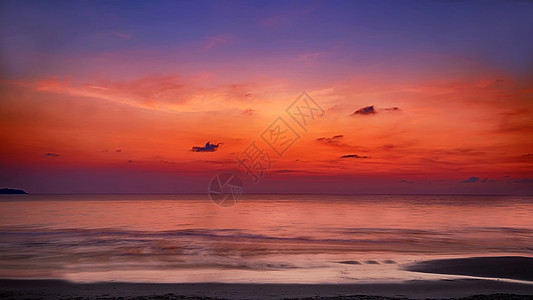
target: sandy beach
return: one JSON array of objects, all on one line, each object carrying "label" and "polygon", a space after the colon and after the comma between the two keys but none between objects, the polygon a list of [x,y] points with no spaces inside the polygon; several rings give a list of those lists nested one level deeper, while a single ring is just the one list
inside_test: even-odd
[{"label": "sandy beach", "polygon": [[405,268],[409,270],[419,272],[470,275],[481,277],[489,277],[510,278],[525,281],[523,283],[495,280],[473,279],[438,280],[417,280],[392,283],[321,284],[263,284],[201,283],[136,283],[116,282],[76,283],[59,280],[20,280],[6,279],[0,280],[0,299],[7,299],[155,299],[196,299],[201,298],[230,299],[293,299],[297,298],[350,299],[390,299],[394,298],[409,299],[445,299],[456,298],[479,299],[533,299],[533,281],[531,281],[533,258],[523,257],[474,257],[472,258],[446,259],[419,262]]},{"label": "sandy beach", "polygon": [[533,281],[531,281],[533,258],[525,257],[473,257],[467,258],[432,260],[419,262],[403,268],[409,271],[487,277],[507,278],[531,282],[531,284],[496,280],[473,279],[439,280],[416,280],[392,283],[319,284],[290,284],[200,283],[138,283],[116,282],[76,283],[60,280],[30,280],[4,279],[0,280],[0,299],[120,299],[124,298],[155,299],[187,299],[206,298],[229,299],[279,299],[312,298],[339,299],[343,297],[352,297],[356,299],[382,299],[378,297],[410,299],[424,299],[428,298],[439,299],[460,298],[477,296],[471,299],[533,299]]},{"label": "sandy beach", "polygon": [[341,297],[354,297],[351,299],[382,299],[378,297],[410,299],[443,299],[467,297],[477,295],[492,295],[485,298],[479,297],[474,299],[533,299],[533,285],[495,281],[463,279],[465,280],[414,281],[399,283],[343,284],[235,284],[210,283],[188,284],[123,283],[113,282],[82,284],[56,280],[0,280],[0,299],[137,299],[196,299],[200,298],[233,299],[281,299],[322,298],[341,299]]}]

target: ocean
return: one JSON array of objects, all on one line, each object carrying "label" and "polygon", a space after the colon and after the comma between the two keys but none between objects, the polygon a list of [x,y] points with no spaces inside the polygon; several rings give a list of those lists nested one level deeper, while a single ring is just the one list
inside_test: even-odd
[{"label": "ocean", "polygon": [[391,282],[408,280],[457,278],[462,276],[428,274],[404,271],[403,266],[426,259],[480,256],[533,256],[533,196],[409,195],[246,195],[236,206],[220,207],[210,201],[207,195],[0,195],[0,278],[64,279],[79,282],[114,281],[141,282],[317,283]]}]

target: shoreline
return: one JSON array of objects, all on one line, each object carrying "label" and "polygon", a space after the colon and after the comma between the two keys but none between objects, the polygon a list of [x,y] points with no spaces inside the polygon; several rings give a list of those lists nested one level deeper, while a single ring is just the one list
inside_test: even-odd
[{"label": "shoreline", "polygon": [[352,299],[390,299],[394,298],[409,299],[445,299],[467,297],[478,295],[485,295],[490,298],[476,298],[481,299],[495,298],[497,293],[501,299],[533,299],[533,284],[526,284],[476,279],[441,280],[435,281],[419,280],[396,283],[366,283],[344,284],[267,284],[207,283],[139,283],[117,282],[77,283],[61,280],[34,280],[0,279],[0,299],[120,299],[182,299],[212,298],[217,299],[289,299],[312,298],[335,299],[341,297],[353,297]]},{"label": "shoreline", "polygon": [[[345,297],[352,299],[445,299],[471,297],[477,295],[485,295],[473,299],[533,299],[533,258],[520,256],[503,256],[501,257],[477,257],[431,260],[424,261],[405,266],[404,270],[416,272],[473,276],[480,276],[484,278],[468,278],[429,280],[409,280],[401,282],[341,283],[292,284],[274,283],[221,283],[215,282],[193,283],[154,283],[106,281],[88,283],[54,279],[0,279],[0,299],[150,299],[266,299],[299,299],[303,298],[334,299]],[[516,283],[505,279],[506,278],[525,281]]]}]

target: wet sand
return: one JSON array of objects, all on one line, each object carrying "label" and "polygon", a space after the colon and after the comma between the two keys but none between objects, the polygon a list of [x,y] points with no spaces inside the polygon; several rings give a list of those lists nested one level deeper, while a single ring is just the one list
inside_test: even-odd
[{"label": "wet sand", "polygon": [[473,257],[467,258],[447,259],[423,261],[403,268],[404,270],[416,272],[444,274],[474,276],[479,277],[500,278],[531,281],[533,285],[533,258],[517,256],[509,256],[505,257]]},{"label": "wet sand", "polygon": [[354,297],[352,299],[390,299],[394,298],[421,299],[431,298],[436,299],[464,297],[483,294],[489,296],[479,296],[470,299],[533,299],[533,285],[506,282],[471,279],[428,281],[412,281],[400,283],[340,284],[234,284],[212,283],[163,284],[151,283],[124,283],[112,282],[83,284],[57,280],[5,280],[0,280],[0,299],[200,299],[216,298],[221,299],[289,299],[302,298],[325,299],[350,299],[341,297]]},{"label": "wet sand", "polygon": [[76,283],[60,280],[34,280],[0,279],[0,299],[200,299],[212,298],[223,299],[289,299],[302,298],[325,299],[390,299],[394,298],[407,299],[442,299],[472,297],[467,299],[533,299],[533,258],[525,257],[475,257],[469,258],[434,260],[420,262],[403,267],[404,270],[429,273],[465,275],[480,277],[505,278],[520,280],[525,282],[513,282],[490,279],[420,280],[392,283],[317,284],[257,284],[219,283],[136,283],[118,282]]}]

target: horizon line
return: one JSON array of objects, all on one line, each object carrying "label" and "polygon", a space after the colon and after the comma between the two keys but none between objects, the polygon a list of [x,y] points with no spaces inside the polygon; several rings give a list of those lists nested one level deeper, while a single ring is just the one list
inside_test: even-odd
[{"label": "horizon line", "polygon": [[[422,196],[426,195],[431,196],[440,196],[438,195],[447,196],[533,196],[533,194],[497,194],[489,193],[485,194],[481,193],[284,193],[273,192],[269,193],[244,193],[243,195],[328,195],[351,196],[377,196],[381,195],[384,196],[407,196],[411,195],[416,196]],[[26,194],[0,194],[1,195],[45,195],[52,196],[56,195],[61,196],[77,196],[88,195],[86,196],[95,195],[209,195],[205,192],[199,193],[30,193],[26,192]]]}]

